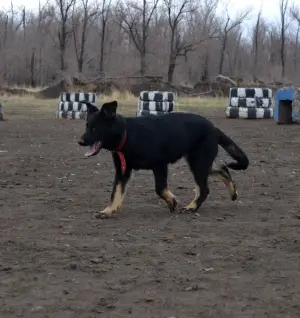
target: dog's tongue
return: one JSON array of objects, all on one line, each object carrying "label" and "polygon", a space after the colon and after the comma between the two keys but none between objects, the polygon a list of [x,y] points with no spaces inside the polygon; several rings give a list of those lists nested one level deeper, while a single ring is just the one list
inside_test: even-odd
[{"label": "dog's tongue", "polygon": [[91,147],[90,145],[90,150],[86,153],[85,154],[86,157],[94,156],[95,155],[100,151],[101,147],[101,142],[98,142],[94,143]]}]

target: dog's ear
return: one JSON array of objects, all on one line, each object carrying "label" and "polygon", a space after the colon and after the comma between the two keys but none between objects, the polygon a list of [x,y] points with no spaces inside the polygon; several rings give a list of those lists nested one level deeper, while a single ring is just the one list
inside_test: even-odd
[{"label": "dog's ear", "polygon": [[80,102],[86,104],[87,108],[87,111],[88,115],[98,112],[99,110],[96,106],[91,103],[87,101],[82,101]]},{"label": "dog's ear", "polygon": [[101,112],[104,116],[108,118],[112,118],[116,116],[116,112],[118,104],[117,101],[113,101],[108,103],[103,104],[102,109],[101,107]]}]

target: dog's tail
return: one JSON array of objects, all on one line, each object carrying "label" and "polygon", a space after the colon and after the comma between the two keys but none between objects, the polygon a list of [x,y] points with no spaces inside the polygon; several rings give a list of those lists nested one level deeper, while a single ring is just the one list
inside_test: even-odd
[{"label": "dog's tail", "polygon": [[219,144],[232,158],[236,160],[236,162],[231,162],[225,165],[229,168],[235,170],[246,170],[249,164],[249,160],[247,156],[240,147],[237,146],[234,141],[230,138],[224,133],[221,130],[217,129],[217,130],[219,134]]}]

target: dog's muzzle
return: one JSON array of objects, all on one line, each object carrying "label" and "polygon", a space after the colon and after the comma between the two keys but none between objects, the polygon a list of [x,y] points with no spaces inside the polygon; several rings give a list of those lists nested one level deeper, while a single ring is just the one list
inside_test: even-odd
[{"label": "dog's muzzle", "polygon": [[82,146],[86,146],[86,144],[83,139],[80,139],[78,142],[79,145]]}]

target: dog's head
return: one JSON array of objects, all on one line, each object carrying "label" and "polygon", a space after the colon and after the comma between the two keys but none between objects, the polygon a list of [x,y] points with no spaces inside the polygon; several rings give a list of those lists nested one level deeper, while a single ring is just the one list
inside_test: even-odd
[{"label": "dog's head", "polygon": [[79,146],[89,146],[90,149],[85,155],[89,157],[98,154],[102,148],[112,151],[116,149],[120,143],[123,137],[125,130],[125,121],[123,117],[116,114],[117,106],[118,106],[117,101],[106,103],[99,109],[94,105],[88,102],[83,101],[87,106],[87,116],[86,129],[78,142]]}]

